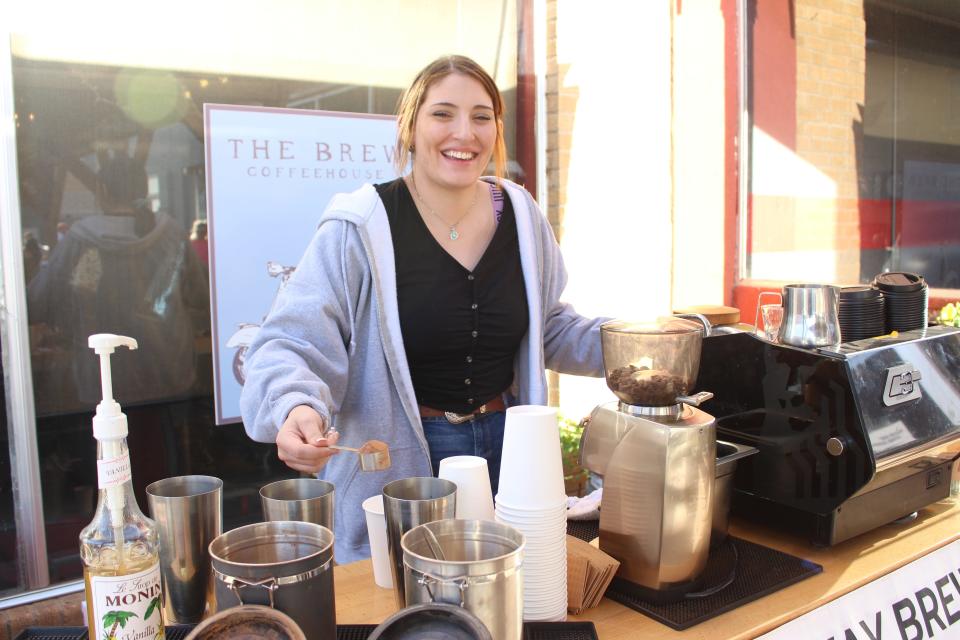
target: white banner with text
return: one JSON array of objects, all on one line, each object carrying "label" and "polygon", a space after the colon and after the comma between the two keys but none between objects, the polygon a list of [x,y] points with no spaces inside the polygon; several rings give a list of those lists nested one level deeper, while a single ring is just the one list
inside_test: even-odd
[{"label": "white banner with text", "polygon": [[960,539],[783,625],[775,630],[760,637],[764,640],[783,640],[801,638],[813,640],[916,640],[960,638]]}]

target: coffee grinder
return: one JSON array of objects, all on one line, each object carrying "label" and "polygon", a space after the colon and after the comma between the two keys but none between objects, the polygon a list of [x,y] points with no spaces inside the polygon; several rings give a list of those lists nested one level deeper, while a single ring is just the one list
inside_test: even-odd
[{"label": "coffee grinder", "polygon": [[715,418],[696,407],[713,396],[707,392],[688,395],[697,377],[703,336],[709,326],[670,316],[648,324],[611,320],[600,327],[606,383],[619,400],[602,404],[594,408],[581,438],[580,464],[603,478],[603,494],[600,511],[599,548],[621,562],[617,576],[633,583],[650,598],[662,601],[678,598],[698,587],[698,578],[707,564],[710,545],[715,470],[716,438]]}]

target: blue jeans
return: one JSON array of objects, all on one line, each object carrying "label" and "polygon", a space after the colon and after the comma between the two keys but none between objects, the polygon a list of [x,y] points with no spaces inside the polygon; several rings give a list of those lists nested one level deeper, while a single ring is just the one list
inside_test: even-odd
[{"label": "blue jeans", "polygon": [[460,424],[451,424],[443,417],[421,417],[424,432],[430,451],[430,458],[434,476],[438,474],[441,460],[450,456],[469,455],[486,458],[493,496],[497,494],[505,419],[505,412],[501,411],[481,415]]}]

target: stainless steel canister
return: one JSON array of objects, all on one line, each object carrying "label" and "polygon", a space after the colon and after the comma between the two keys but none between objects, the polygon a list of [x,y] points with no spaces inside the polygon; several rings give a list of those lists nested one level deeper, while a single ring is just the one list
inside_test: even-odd
[{"label": "stainless steel canister", "polygon": [[384,486],[382,491],[387,532],[387,541],[393,576],[394,591],[398,609],[407,606],[404,591],[403,553],[401,547],[402,536],[412,528],[425,523],[445,519],[455,518],[457,490],[456,484],[448,480],[432,477],[411,477],[390,482]]},{"label": "stainless steel canister", "polygon": [[511,527],[501,523],[481,520],[459,520],[447,519],[423,524],[408,531],[402,538],[405,590],[407,605],[432,602],[458,605],[467,609],[483,622],[493,637],[499,640],[518,640],[522,637],[523,595],[522,565],[525,542],[523,534]]},{"label": "stainless steel canister", "polygon": [[168,478],[151,483],[146,489],[149,510],[158,527],[160,560],[163,583],[163,617],[167,624],[200,622],[208,609],[215,610],[211,562],[208,550],[210,542],[222,533],[222,480],[211,476],[194,475]]},{"label": "stainless steel canister", "polygon": [[291,617],[311,640],[336,640],[336,623],[333,566],[333,534],[325,527],[312,523],[288,521],[273,521],[239,527],[216,538],[209,546],[214,573],[217,607],[219,611],[243,604],[259,604],[276,608]]},{"label": "stainless steel canister", "polygon": [[778,337],[780,343],[803,348],[812,348],[839,344],[841,338],[838,312],[839,298],[839,287],[819,284],[790,284],[783,287],[783,317]]}]

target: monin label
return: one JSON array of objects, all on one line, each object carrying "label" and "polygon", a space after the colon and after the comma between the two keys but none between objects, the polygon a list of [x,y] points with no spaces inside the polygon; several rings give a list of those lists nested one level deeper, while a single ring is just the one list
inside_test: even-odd
[{"label": "monin label", "polygon": [[161,575],[159,565],[155,564],[151,569],[123,576],[99,576],[93,575],[89,577],[93,610],[87,613],[94,617],[93,621],[97,640],[154,640],[163,637],[163,627],[161,615],[162,601]]}]

